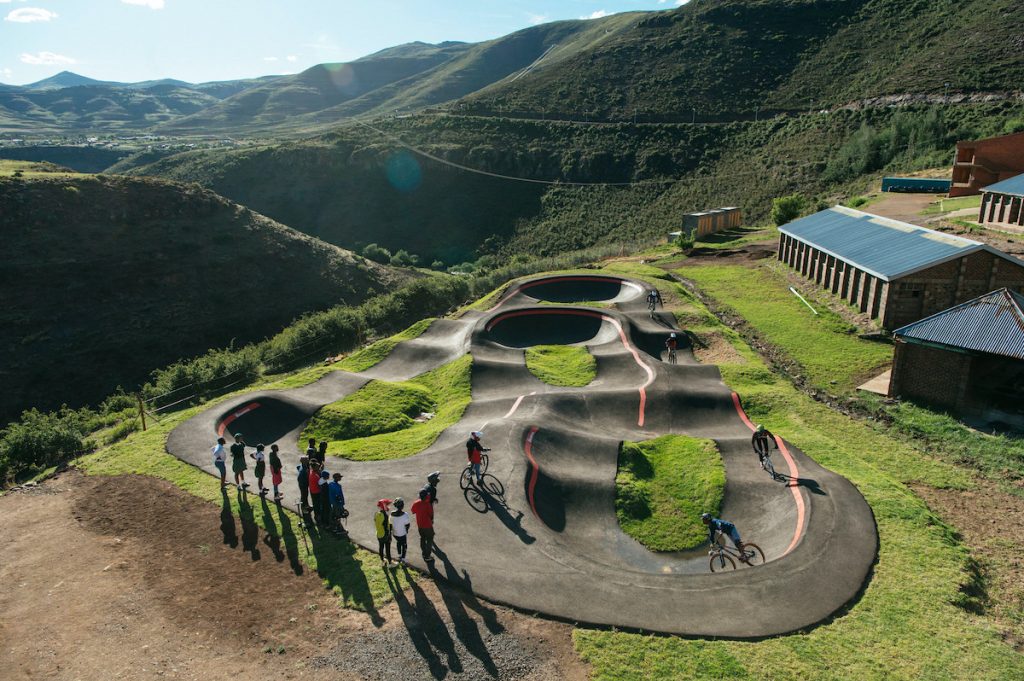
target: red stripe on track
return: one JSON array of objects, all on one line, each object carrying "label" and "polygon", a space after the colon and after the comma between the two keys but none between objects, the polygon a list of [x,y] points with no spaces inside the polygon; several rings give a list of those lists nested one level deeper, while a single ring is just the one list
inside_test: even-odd
[{"label": "red stripe on track", "polygon": [[219,424],[217,430],[218,436],[223,436],[223,434],[229,425],[238,418],[260,407],[260,403],[256,402],[252,402],[224,418]]},{"label": "red stripe on track", "polygon": [[536,517],[540,518],[535,505],[535,500],[534,496],[536,484],[539,476],[539,467],[533,455],[532,446],[534,436],[538,431],[539,427],[531,427],[525,440],[524,449],[531,466],[531,472],[527,491],[528,501],[533,512]]},{"label": "red stripe on track", "polygon": [[602,313],[583,310],[556,308],[549,310],[522,310],[505,313],[494,318],[484,328],[489,332],[498,324],[507,319],[525,316],[548,315],[566,315],[587,316],[601,319],[608,322],[614,326],[625,349],[631,353],[635,362],[647,373],[647,380],[638,388],[639,398],[638,427],[644,427],[647,398],[646,389],[655,381],[655,373],[648,365],[641,360],[639,353],[630,343],[619,320]]},{"label": "red stripe on track", "polygon": [[[787,462],[790,478],[787,484],[793,495],[797,509],[797,519],[796,528],[792,540],[781,556],[784,556],[794,549],[803,534],[806,517],[806,512],[804,500],[798,488],[799,471],[795,461],[782,440],[777,438],[779,450]],[[752,431],[756,430],[754,424],[750,421],[742,407],[739,396],[736,392],[732,392],[732,397],[735,408],[739,416],[746,426]]]}]

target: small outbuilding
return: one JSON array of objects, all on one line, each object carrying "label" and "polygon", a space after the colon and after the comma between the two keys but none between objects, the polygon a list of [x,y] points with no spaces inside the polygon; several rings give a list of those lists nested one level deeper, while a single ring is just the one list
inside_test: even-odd
[{"label": "small outbuilding", "polygon": [[879,321],[883,328],[891,330],[944,310],[995,288],[1005,287],[1018,292],[1024,290],[1024,262],[984,243],[840,206],[836,206],[781,226],[778,259]]},{"label": "small outbuilding", "polygon": [[978,194],[982,188],[1007,179],[1024,172],[1024,132],[976,140],[957,142],[952,172],[952,184],[949,190],[949,196],[954,197]]},{"label": "small outbuilding", "polygon": [[895,350],[889,390],[891,396],[906,398],[958,412],[980,414],[988,421],[1023,422],[1024,399],[1024,295],[1003,287],[893,331]]},{"label": "small outbuilding", "polygon": [[1024,174],[989,186],[982,190],[982,201],[979,214],[979,223],[986,227],[1012,231],[1024,231],[1024,210],[1022,206],[1024,202]]},{"label": "small outbuilding", "polygon": [[741,209],[737,207],[724,207],[704,211],[686,214],[683,217],[682,232],[690,238],[695,239],[706,235],[740,226],[742,218]]}]

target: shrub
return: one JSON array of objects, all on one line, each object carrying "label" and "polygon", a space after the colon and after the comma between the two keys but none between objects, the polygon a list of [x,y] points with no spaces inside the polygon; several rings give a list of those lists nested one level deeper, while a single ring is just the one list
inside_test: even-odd
[{"label": "shrub", "polygon": [[65,406],[58,411],[45,413],[34,409],[23,412],[19,421],[8,424],[0,433],[0,479],[7,480],[11,474],[21,473],[26,470],[40,469],[71,458],[84,451],[87,446],[86,442],[88,410],[78,411],[69,409]]},{"label": "shrub", "polygon": [[688,251],[694,247],[695,241],[691,233],[684,232],[676,239],[675,243],[676,247],[683,251]]},{"label": "shrub", "polygon": [[401,249],[390,257],[390,265],[398,267],[408,267],[416,265],[419,261],[419,257],[415,255],[411,255],[408,251]]},{"label": "shrub", "polygon": [[795,194],[773,199],[771,217],[776,226],[781,226],[797,218],[807,205],[806,199],[801,194]]},{"label": "shrub", "polygon": [[370,243],[363,249],[362,254],[367,259],[383,264],[388,264],[390,261],[392,256],[389,250],[380,246],[375,243]]}]

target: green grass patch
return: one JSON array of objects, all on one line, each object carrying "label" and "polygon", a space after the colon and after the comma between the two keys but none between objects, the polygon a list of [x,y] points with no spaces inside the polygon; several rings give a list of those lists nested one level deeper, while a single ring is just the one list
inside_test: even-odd
[{"label": "green grass patch", "polygon": [[856,327],[825,307],[815,306],[819,314],[815,316],[789,289],[785,276],[766,267],[750,268],[739,266],[702,266],[681,269],[679,273],[697,283],[704,292],[742,317],[766,340],[784,351],[803,368],[809,381],[814,385],[824,387],[834,392],[850,392],[865,379],[880,371],[892,360],[892,349],[889,345],[858,338]]},{"label": "green grass patch", "polygon": [[935,215],[970,208],[976,208],[980,209],[981,203],[981,195],[941,199],[928,205],[920,214],[923,215]]},{"label": "green grass patch", "polygon": [[653,551],[678,551],[697,547],[706,540],[707,532],[700,519],[701,512],[719,513],[725,484],[725,469],[715,443],[711,440],[669,435],[643,442],[623,442],[619,454],[615,506],[620,525],[624,532]]},{"label": "green grass patch", "polygon": [[[398,383],[374,381],[352,395],[323,408],[312,418],[300,437],[300,442],[310,438],[328,441],[330,454],[360,461],[395,459],[410,456],[430,446],[443,430],[458,422],[471,400],[471,355],[466,356],[408,381]],[[414,422],[410,414],[426,410],[423,406],[432,407],[436,416],[426,422]]]},{"label": "green grass patch", "polygon": [[596,376],[596,361],[586,347],[558,345],[540,345],[528,348],[525,352],[526,367],[541,381],[554,386],[579,387],[588,385]]},{"label": "green grass patch", "polygon": [[221,513],[253,521],[267,532],[280,538],[286,554],[296,572],[312,569],[318,572],[326,587],[331,589],[345,606],[368,612],[377,620],[376,610],[393,597],[393,588],[406,588],[411,574],[403,571],[386,574],[375,554],[358,548],[349,542],[312,535],[304,540],[298,517],[293,513],[252,495],[246,499],[233,491],[223,495],[216,478],[166,452],[165,445],[169,432],[180,423],[210,406],[204,405],[175,414],[150,427],[147,431],[133,433],[124,440],[79,459],[76,465],[88,475],[107,475],[142,474],[167,480],[189,493],[221,508]]},{"label": "green grass patch", "polygon": [[[655,678],[692,679],[961,679],[965,678],[1010,679],[1024,676],[1024,658],[1004,642],[1000,629],[990,618],[973,613],[961,586],[973,584],[968,550],[904,483],[915,480],[939,487],[968,487],[972,476],[959,468],[931,458],[877,424],[849,419],[797,391],[789,382],[770,371],[734,331],[719,324],[720,331],[746,360],[746,364],[722,366],[724,381],[742,395],[748,413],[822,464],[855,483],[874,511],[880,539],[879,558],[867,590],[841,617],[807,631],[755,642],[695,640],[582,629],[574,630],[574,643],[582,658],[592,665],[593,679],[624,680]],[[698,310],[703,306],[693,298],[685,306]]]},{"label": "green grass patch", "polygon": [[359,372],[367,370],[384,360],[400,342],[412,340],[423,334],[434,320],[430,319],[424,319],[416,323],[399,333],[387,338],[375,342],[355,352],[337,364],[333,365],[333,369],[354,372]]}]

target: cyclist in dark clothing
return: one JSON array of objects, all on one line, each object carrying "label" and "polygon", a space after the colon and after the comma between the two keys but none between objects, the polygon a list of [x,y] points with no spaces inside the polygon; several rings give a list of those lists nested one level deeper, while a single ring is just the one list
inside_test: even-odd
[{"label": "cyclist in dark clothing", "polygon": [[480,441],[483,433],[479,431],[472,431],[470,439],[466,442],[467,454],[468,460],[470,464],[472,472],[478,484],[482,483],[482,475],[481,471],[482,459],[482,453],[490,450],[483,447]]},{"label": "cyclist in dark clothing", "polygon": [[438,503],[437,494],[437,484],[439,483],[440,475],[440,471],[435,471],[428,475],[427,480],[427,484],[420,490],[426,492],[430,497],[430,502],[432,505]]},{"label": "cyclist in dark clothing", "polygon": [[736,527],[733,523],[721,519],[715,518],[709,513],[705,513],[701,516],[704,524],[708,527],[709,533],[709,543],[715,544],[716,540],[716,534],[720,533],[730,538],[740,553],[744,553],[744,547]]},{"label": "cyclist in dark clothing", "polygon": [[300,463],[297,467],[297,481],[300,492],[301,506],[304,511],[309,509],[308,499],[309,473],[309,459],[307,455],[300,457]]},{"label": "cyclist in dark clothing", "polygon": [[777,477],[770,459],[770,450],[773,448],[778,450],[778,443],[774,435],[761,424],[756,426],[751,442],[754,450],[762,467],[772,475],[773,479]]}]

